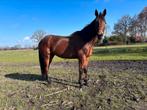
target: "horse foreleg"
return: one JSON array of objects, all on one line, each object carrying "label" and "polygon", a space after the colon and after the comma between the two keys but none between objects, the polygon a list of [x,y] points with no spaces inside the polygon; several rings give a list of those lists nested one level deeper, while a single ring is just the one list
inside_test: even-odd
[{"label": "horse foreleg", "polygon": [[[87,85],[88,83],[88,79],[87,70],[88,66],[87,68],[88,64],[88,57],[87,59],[84,55],[79,61],[79,83],[81,88],[83,85]],[[84,82],[83,83],[83,81],[84,81]]]},{"label": "horse foreleg", "polygon": [[83,74],[83,70],[79,65],[79,81],[80,89],[83,85],[82,74]]},{"label": "horse foreleg", "polygon": [[84,74],[83,75],[84,85],[86,85],[87,87],[88,83],[88,74],[87,76],[88,68],[88,64],[89,58],[86,58],[84,62],[83,69]]}]

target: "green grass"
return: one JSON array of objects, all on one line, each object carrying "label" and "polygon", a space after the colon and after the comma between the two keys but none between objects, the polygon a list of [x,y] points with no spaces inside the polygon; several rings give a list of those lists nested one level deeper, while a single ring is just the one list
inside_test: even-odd
[{"label": "green grass", "polygon": [[0,51],[0,62],[3,62],[8,63],[6,62],[11,63],[27,63],[31,62],[36,63],[37,61],[38,56],[37,51],[29,50],[10,50],[6,51]]},{"label": "green grass", "polygon": [[94,48],[94,53],[91,59],[92,60],[147,60],[147,44],[141,44],[137,45],[127,45],[113,46],[97,47]]},{"label": "green grass", "polygon": [[[36,64],[37,62],[37,65],[39,61],[38,60],[38,50],[8,50],[6,51],[0,51],[0,62],[3,63],[27,63]],[[59,62],[65,60],[58,57],[56,57],[54,58],[55,62]]]},{"label": "green grass", "polygon": [[[99,47],[95,47],[94,50],[93,54],[90,58],[90,60],[94,60],[92,61],[99,60],[147,60],[147,44],[140,44],[138,45],[134,45],[116,46],[111,46]],[[38,51],[30,50],[10,50],[6,51],[0,51],[0,62],[3,63],[29,63],[38,64]],[[56,62],[65,61],[69,60],[68,59],[67,60],[57,57],[56,56],[53,60]],[[74,60],[70,60],[71,61],[76,61]]]}]

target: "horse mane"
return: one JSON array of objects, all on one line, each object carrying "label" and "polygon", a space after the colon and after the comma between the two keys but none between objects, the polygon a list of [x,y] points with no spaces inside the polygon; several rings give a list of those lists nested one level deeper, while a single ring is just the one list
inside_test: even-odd
[{"label": "horse mane", "polygon": [[70,35],[72,36],[75,37],[73,36],[78,36],[83,39],[83,40],[87,42],[91,40],[92,38],[96,36],[95,22],[96,19],[94,19],[91,23],[85,26],[82,30],[78,31],[75,32]]}]

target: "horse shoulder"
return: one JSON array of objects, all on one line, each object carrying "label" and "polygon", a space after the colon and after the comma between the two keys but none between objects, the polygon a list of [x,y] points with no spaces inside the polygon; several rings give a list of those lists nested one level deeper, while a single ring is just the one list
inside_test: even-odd
[{"label": "horse shoulder", "polygon": [[94,48],[90,47],[89,48],[87,52],[86,56],[89,57],[92,55],[93,49]]},{"label": "horse shoulder", "polygon": [[91,56],[93,51],[93,47],[90,45],[86,45],[81,49],[80,53],[85,55],[86,57],[90,57]]}]

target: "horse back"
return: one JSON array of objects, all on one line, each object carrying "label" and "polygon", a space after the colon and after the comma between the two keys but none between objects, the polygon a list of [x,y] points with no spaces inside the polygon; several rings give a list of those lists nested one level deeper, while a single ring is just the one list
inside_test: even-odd
[{"label": "horse back", "polygon": [[69,58],[75,56],[75,52],[74,45],[72,45],[71,39],[68,37],[59,36],[51,35],[47,35],[49,36],[45,36],[40,42],[38,48],[40,49],[38,50],[49,51],[46,53],[50,54],[50,53],[58,56],[64,58]]}]

